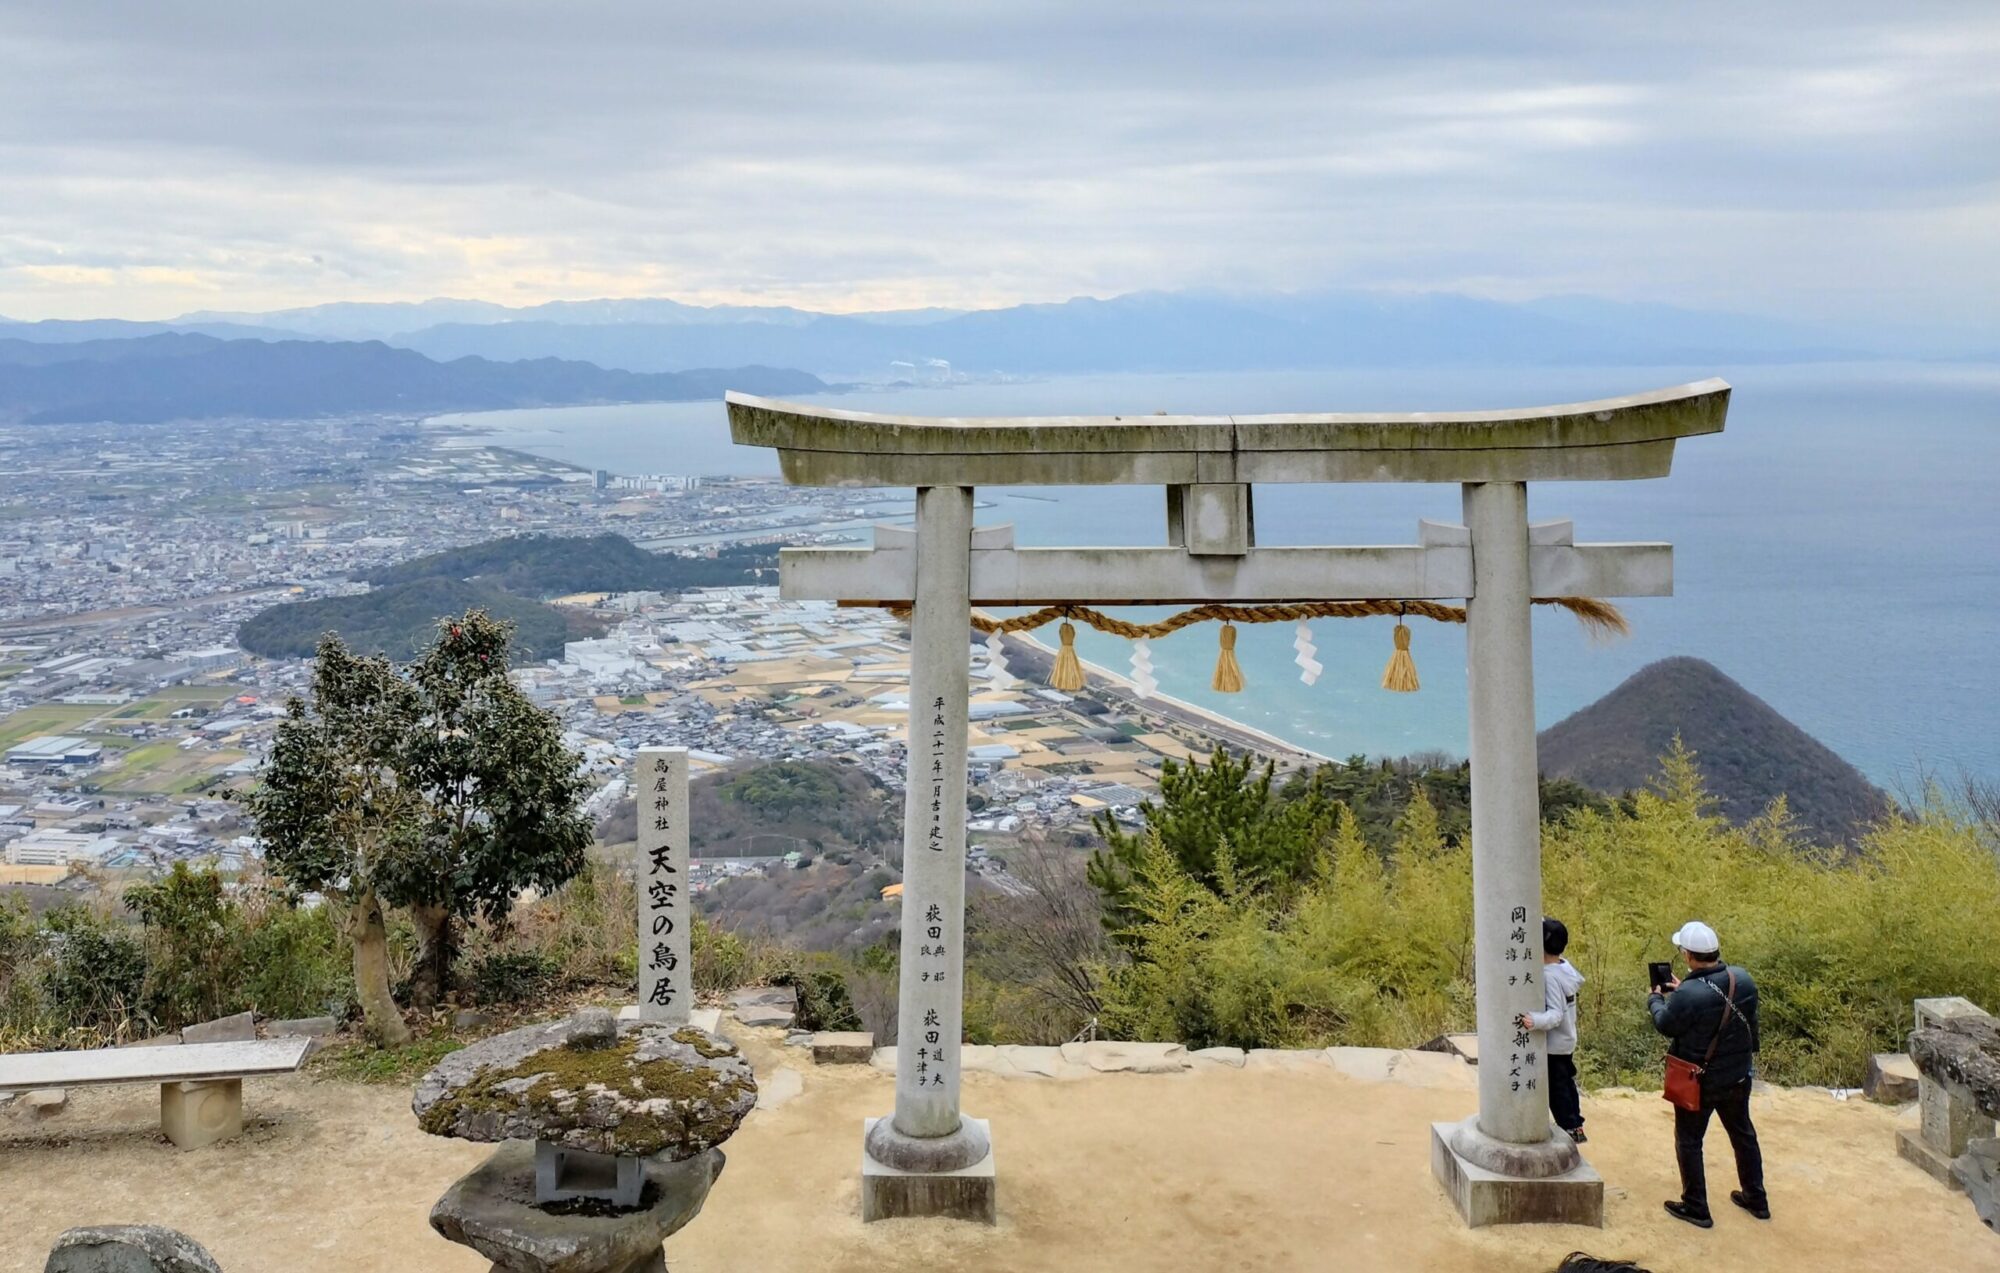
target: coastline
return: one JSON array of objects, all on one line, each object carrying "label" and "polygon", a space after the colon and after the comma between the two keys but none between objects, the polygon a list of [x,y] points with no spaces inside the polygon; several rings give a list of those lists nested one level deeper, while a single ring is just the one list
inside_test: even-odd
[{"label": "coastline", "polygon": [[[1141,696],[1129,678],[1093,662],[1080,660],[1088,675],[1114,691],[1140,710],[1152,710],[1242,749],[1270,754],[1285,762],[1330,763],[1333,758],[1299,745],[1291,741],[1186,701],[1157,691],[1149,696]],[[1006,638],[1029,646],[1052,660],[1057,652],[1030,633],[1009,633]]]}]

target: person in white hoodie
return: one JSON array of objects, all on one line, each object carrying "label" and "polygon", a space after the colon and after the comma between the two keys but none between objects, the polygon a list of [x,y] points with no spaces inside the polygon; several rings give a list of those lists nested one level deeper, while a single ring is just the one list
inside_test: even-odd
[{"label": "person in white hoodie", "polygon": [[1521,1014],[1516,1021],[1521,1028],[1544,1031],[1548,1098],[1554,1122],[1578,1144],[1585,1142],[1574,1054],[1577,1040],[1577,995],[1585,980],[1582,974],[1563,957],[1569,939],[1566,927],[1559,919],[1544,917],[1542,934],[1545,1008],[1542,1012]]}]

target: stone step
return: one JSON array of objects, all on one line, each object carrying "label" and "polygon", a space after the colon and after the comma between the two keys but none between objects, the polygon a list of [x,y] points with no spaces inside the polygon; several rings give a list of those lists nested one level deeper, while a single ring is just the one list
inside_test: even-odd
[{"label": "stone step", "polygon": [[1894,1053],[1890,1054],[1876,1054],[1871,1057],[1863,1086],[1863,1092],[1869,1100],[1885,1104],[1904,1104],[1919,1099],[1919,1073],[1915,1064],[1907,1054]]}]

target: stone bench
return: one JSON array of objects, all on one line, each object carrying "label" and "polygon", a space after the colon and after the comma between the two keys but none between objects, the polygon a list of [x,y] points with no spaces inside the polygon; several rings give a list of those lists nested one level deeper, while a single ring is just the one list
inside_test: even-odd
[{"label": "stone bench", "polygon": [[303,1037],[239,1042],[182,1044],[174,1047],[115,1049],[0,1055],[0,1091],[156,1082],[161,1086],[161,1129],[178,1148],[193,1149],[236,1135],[242,1130],[242,1079],[298,1071],[313,1042]]}]

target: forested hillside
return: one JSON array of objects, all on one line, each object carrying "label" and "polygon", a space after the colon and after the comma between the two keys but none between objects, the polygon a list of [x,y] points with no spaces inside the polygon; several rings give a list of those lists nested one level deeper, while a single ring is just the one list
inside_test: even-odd
[{"label": "forested hillside", "polygon": [[558,609],[486,584],[432,577],[375,589],[368,593],[281,604],[257,613],[238,627],[237,642],[250,653],[272,658],[310,658],[321,636],[335,632],[356,652],[385,654],[399,661],[409,659],[432,638],[440,617],[478,608],[516,627],[510,650],[518,663],[561,656],[564,642],[601,634],[603,626],[582,613]]},{"label": "forested hillside", "polygon": [[693,587],[764,582],[775,579],[775,549],[756,546],[725,547],[713,559],[650,552],[615,534],[584,537],[529,535],[490,540],[363,573],[359,578],[376,586],[368,593],[280,604],[258,613],[239,627],[238,640],[245,650],[267,657],[308,657],[322,634],[336,632],[355,649],[403,658],[429,641],[439,617],[477,607],[516,625],[513,651],[518,662],[561,657],[564,642],[602,634],[603,625],[588,615],[543,604],[544,599],[576,592],[669,591]]},{"label": "forested hillside", "polygon": [[649,551],[614,533],[592,536],[527,535],[497,539],[429,555],[363,573],[356,577],[380,587],[434,577],[473,580],[524,596],[543,598],[579,592],[670,591],[688,588],[776,581],[776,550],[767,546],[737,545],[721,548],[715,557],[687,557]]},{"label": "forested hillside", "polygon": [[[699,778],[690,788],[691,850],[696,857],[778,856],[795,850],[814,856],[853,850],[893,851],[901,826],[900,799],[861,769],[820,761],[747,762],[719,775]],[[634,804],[627,798],[599,826],[600,841],[626,843],[636,838]]]}]

